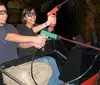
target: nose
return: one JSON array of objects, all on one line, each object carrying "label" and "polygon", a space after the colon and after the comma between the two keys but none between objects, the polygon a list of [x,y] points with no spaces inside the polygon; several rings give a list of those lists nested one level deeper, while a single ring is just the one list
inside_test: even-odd
[{"label": "nose", "polygon": [[32,15],[32,19],[36,19],[36,16]]},{"label": "nose", "polygon": [[4,13],[4,17],[7,17],[8,15]]},{"label": "nose", "polygon": [[6,12],[5,14],[4,12],[4,16],[7,16]]}]

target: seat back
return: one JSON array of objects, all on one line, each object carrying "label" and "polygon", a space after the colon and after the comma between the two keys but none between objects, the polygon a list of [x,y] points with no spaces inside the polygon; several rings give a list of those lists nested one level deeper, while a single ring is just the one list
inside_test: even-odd
[{"label": "seat back", "polygon": [[[78,79],[73,82],[73,83],[80,85],[81,85],[81,83],[85,82],[87,80],[97,73],[99,72],[100,65],[99,67],[100,63],[98,58],[99,58],[99,55],[95,62],[96,63],[92,63],[94,62],[95,55],[96,53],[92,51],[92,53],[93,53],[95,54],[91,54],[90,50],[91,52],[91,50],[87,48],[72,48],[70,52],[69,51],[69,55],[68,58],[66,62],[63,66],[61,71],[60,76],[59,78],[65,82],[67,82],[72,81],[72,80],[77,78]],[[83,76],[80,78],[80,77],[82,74]],[[91,70],[90,67],[90,66],[92,66]],[[86,84],[89,85],[91,84]]]}]

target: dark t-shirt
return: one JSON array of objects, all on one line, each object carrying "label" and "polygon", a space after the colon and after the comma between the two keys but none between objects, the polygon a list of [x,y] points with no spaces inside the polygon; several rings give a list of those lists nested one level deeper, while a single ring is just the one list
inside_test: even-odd
[{"label": "dark t-shirt", "polygon": [[[38,35],[38,33],[34,33],[32,29],[27,27],[25,24],[18,24],[20,25],[16,25],[18,26],[16,27],[18,31],[19,34],[30,36],[34,36]],[[35,26],[37,25],[36,23]]]},{"label": "dark t-shirt", "polygon": [[[20,25],[16,25],[18,26],[16,27],[18,31],[19,34],[29,36],[34,36],[38,35],[38,33],[34,33],[32,29],[27,27],[25,24],[18,24]],[[32,55],[35,53],[36,49],[34,46],[30,48],[18,48],[18,53],[19,57],[22,57]],[[35,26],[37,25],[36,23]]]},{"label": "dark t-shirt", "polygon": [[18,43],[10,42],[11,41],[6,41],[5,38],[8,32],[9,33],[17,33],[17,32],[16,28],[12,25],[8,24],[3,25],[5,26],[0,26],[0,63],[2,63],[13,60],[14,59],[18,58],[17,53],[17,49],[16,49],[18,45]]}]

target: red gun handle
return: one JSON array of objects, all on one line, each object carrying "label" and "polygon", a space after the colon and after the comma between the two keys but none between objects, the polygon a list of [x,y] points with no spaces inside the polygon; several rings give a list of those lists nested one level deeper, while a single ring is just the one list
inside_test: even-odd
[{"label": "red gun handle", "polygon": [[55,25],[56,24],[50,24],[50,26],[52,29]]},{"label": "red gun handle", "polygon": [[[57,24],[50,24],[50,27],[52,28]],[[55,15],[56,17],[56,12]]]}]

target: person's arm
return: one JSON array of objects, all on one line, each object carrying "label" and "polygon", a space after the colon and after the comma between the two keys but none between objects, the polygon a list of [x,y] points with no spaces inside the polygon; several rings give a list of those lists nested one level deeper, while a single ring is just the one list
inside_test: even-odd
[{"label": "person's arm", "polygon": [[[21,43],[22,41],[22,43],[27,42],[28,42],[41,43],[41,39],[42,40],[44,36],[40,36],[38,39],[38,36],[25,36],[13,33],[8,33],[5,38],[5,40],[15,42]],[[40,40],[39,41],[39,39],[40,39]]]},{"label": "person's arm", "polygon": [[[37,26],[34,26],[32,29],[34,33],[36,33],[40,31],[50,25],[48,22],[46,22]],[[46,26],[46,24],[47,24],[47,25]]]},{"label": "person's arm", "polygon": [[[38,32],[50,25],[52,23],[56,23],[56,16],[55,15],[51,15],[47,18],[49,19],[44,23],[39,25],[32,28],[33,32],[37,33]],[[50,29],[49,29],[50,31],[52,30]]]},{"label": "person's arm", "polygon": [[45,41],[41,43],[36,44],[38,43],[20,43],[19,46],[21,48],[29,48],[34,46],[35,47],[39,49],[41,48],[45,45]]},{"label": "person's arm", "polygon": [[34,43],[30,42],[31,43],[27,42],[29,43],[20,43],[19,46],[21,48],[29,48],[34,46]]},{"label": "person's arm", "polygon": [[8,33],[5,38],[5,40],[9,41],[14,42],[20,43],[20,47],[27,48],[34,46],[37,48],[40,48],[44,46],[46,39],[44,38],[48,38],[47,37],[39,35],[37,36],[25,36],[13,33]]}]

